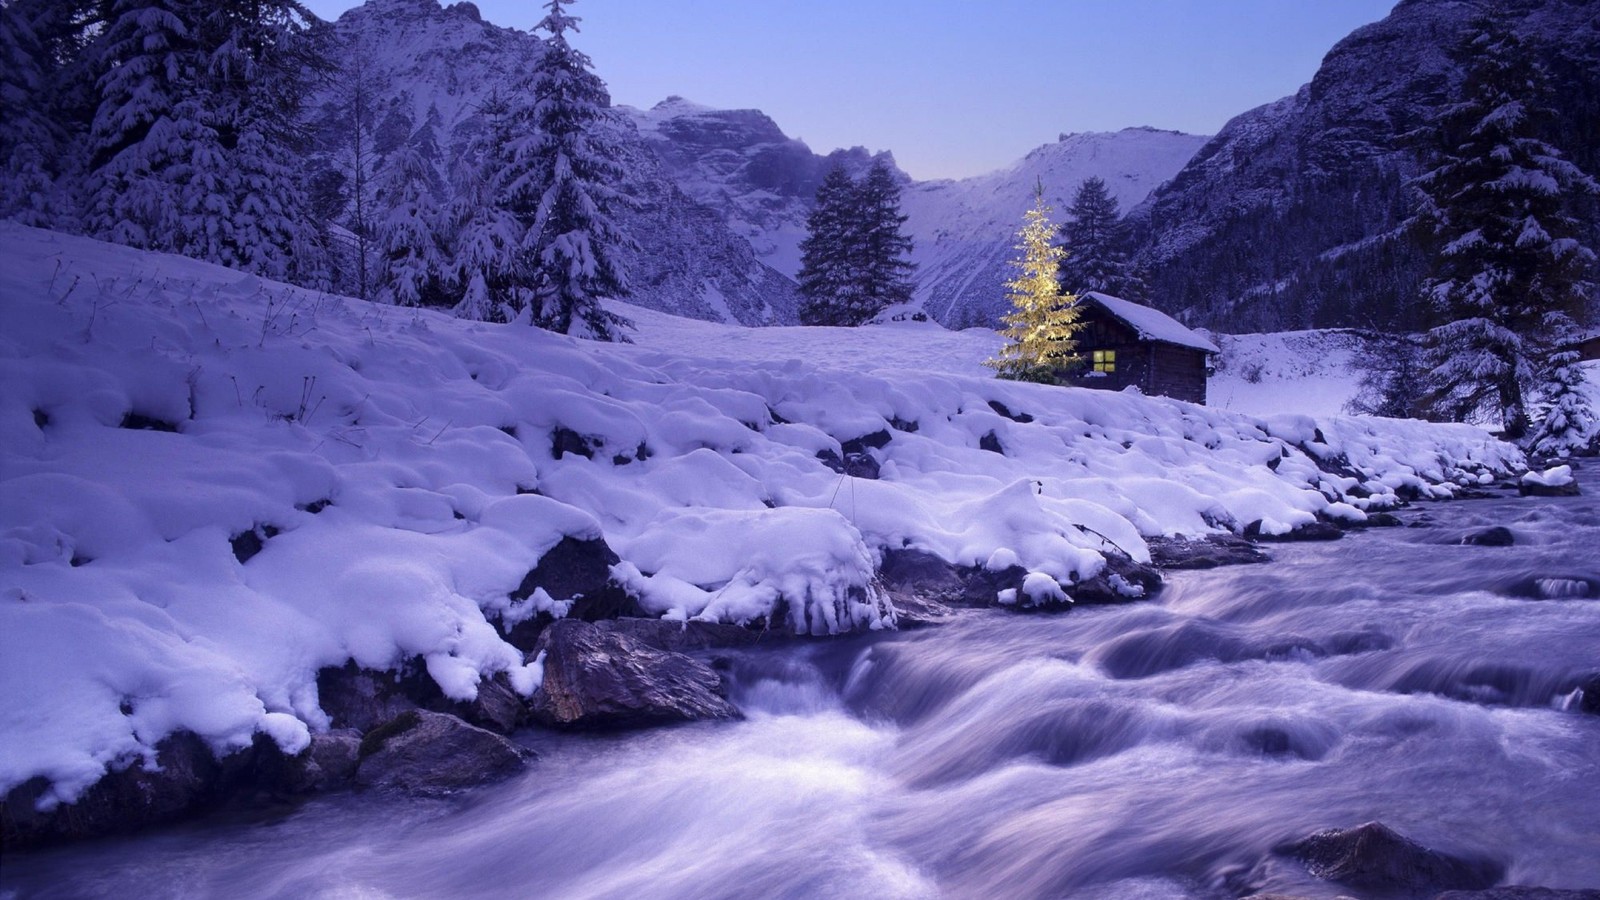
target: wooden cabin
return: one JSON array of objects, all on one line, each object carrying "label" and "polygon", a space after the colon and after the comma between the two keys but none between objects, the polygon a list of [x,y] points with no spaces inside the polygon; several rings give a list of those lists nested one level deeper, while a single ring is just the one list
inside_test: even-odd
[{"label": "wooden cabin", "polygon": [[1099,292],[1087,292],[1079,296],[1083,328],[1077,333],[1078,351],[1085,363],[1069,377],[1073,385],[1112,390],[1136,387],[1146,395],[1161,395],[1204,405],[1211,355],[1221,352],[1214,343],[1160,311]]}]

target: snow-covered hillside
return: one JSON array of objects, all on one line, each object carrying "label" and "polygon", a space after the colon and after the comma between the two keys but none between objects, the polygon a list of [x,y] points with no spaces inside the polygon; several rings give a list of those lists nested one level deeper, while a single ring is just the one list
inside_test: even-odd
[{"label": "snow-covered hillside", "polygon": [[[304,291],[201,263],[0,223],[0,735],[0,793],[36,775],[50,780],[55,798],[70,798],[112,766],[146,758],[163,735],[188,729],[225,752],[264,732],[292,752],[329,723],[318,699],[317,671],[349,662],[384,670],[418,658],[448,698],[472,698],[481,678],[501,672],[525,694],[542,680],[542,664],[506,642],[502,627],[568,607],[541,591],[513,599],[524,576],[562,539],[603,540],[621,557],[610,573],[647,613],[822,633],[895,627],[898,613],[874,577],[885,548],[917,548],[962,565],[1027,569],[1027,592],[1060,597],[1120,552],[1147,561],[1147,537],[1259,528],[1275,534],[1325,518],[1356,521],[1408,489],[1436,496],[1519,465],[1519,454],[1473,427],[1289,415],[1260,418],[1135,395],[994,381],[977,364],[996,344],[992,332],[947,333],[925,323],[849,329],[742,329],[630,310],[640,323],[637,345],[599,345],[523,327],[488,325]],[[845,477],[827,463],[853,451],[869,458],[878,477]]]},{"label": "snow-covered hillside", "polygon": [[1003,282],[1012,276],[1006,262],[1015,256],[1015,237],[1038,184],[1043,186],[1046,201],[1054,208],[1053,222],[1063,224],[1074,193],[1090,177],[1101,177],[1124,213],[1141,203],[1152,190],[1175,175],[1206,141],[1205,137],[1148,128],[1129,128],[1118,132],[1063,135],[1057,143],[1040,146],[1010,168],[970,179],[917,183],[904,193],[903,210],[908,216],[906,230],[915,240],[913,259],[917,264],[915,301],[933,318],[950,326],[993,325],[1008,308]]}]

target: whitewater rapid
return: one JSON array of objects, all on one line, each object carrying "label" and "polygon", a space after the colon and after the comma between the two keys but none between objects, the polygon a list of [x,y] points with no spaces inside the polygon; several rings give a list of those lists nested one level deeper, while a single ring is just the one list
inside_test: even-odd
[{"label": "whitewater rapid", "polygon": [[[1273,546],[1273,564],[1170,574],[1166,590],[1149,602],[1041,616],[974,610],[939,628],[719,653],[746,721],[607,736],[519,735],[542,756],[525,777],[445,800],[344,794],[265,814],[219,816],[186,826],[6,858],[0,891],[5,898],[113,896],[282,898],[607,897],[1226,897],[1259,890],[1329,898],[1351,890],[1317,880],[1271,848],[1317,830],[1379,820],[1426,846],[1501,863],[1508,883],[1574,888],[1600,886],[1600,718],[1568,708],[1574,685],[1600,668],[1600,478],[1585,472],[1582,498],[1496,498],[1419,505],[1401,514],[1409,526],[1349,535],[1337,543]],[[1508,525],[1517,540],[1512,547],[1461,546],[1462,536],[1491,525]]]}]

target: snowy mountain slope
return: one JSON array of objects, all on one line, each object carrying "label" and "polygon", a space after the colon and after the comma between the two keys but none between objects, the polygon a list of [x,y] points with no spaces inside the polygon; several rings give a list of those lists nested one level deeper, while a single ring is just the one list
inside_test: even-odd
[{"label": "snowy mountain slope", "polygon": [[1035,186],[1042,184],[1056,224],[1064,223],[1075,190],[1089,177],[1101,177],[1124,213],[1140,203],[1154,189],[1177,173],[1206,141],[1205,137],[1147,128],[1129,128],[1118,132],[1063,135],[1058,142],[1037,148],[1013,166],[987,175],[956,181],[937,181],[914,184],[903,195],[903,210],[908,216],[906,228],[916,242],[913,258],[918,266],[915,300],[935,319],[953,327],[973,325],[992,326],[1008,308],[1003,284],[1012,274],[1006,262],[1015,256],[1015,233],[1021,226],[1023,212],[1031,205]]},{"label": "snowy mountain slope", "polygon": [[[1042,183],[1061,220],[1076,188],[1089,177],[1103,177],[1124,212],[1141,203],[1155,187],[1175,174],[1206,141],[1204,137],[1145,128],[1130,128],[1119,132],[1065,135],[1057,142],[1036,149],[1011,167],[970,179],[915,182],[903,175],[902,211],[908,216],[906,231],[915,241],[917,304],[939,321],[952,326],[992,324],[1005,309],[1003,282],[1016,231],[1037,183]],[[820,156],[799,140],[788,137],[771,118],[756,110],[716,110],[674,96],[648,110],[623,108],[682,189],[696,200],[721,211],[735,231],[748,239],[764,262],[791,276],[799,271],[799,246],[816,189],[830,165],[840,164],[857,176],[877,157],[858,147]]]},{"label": "snowy mountain slope", "polygon": [[805,235],[805,222],[816,191],[828,169],[837,163],[857,178],[880,156],[893,165],[892,154],[872,154],[860,147],[818,155],[801,141],[787,136],[771,118],[758,110],[717,110],[674,96],[647,110],[621,106],[681,189],[693,199],[722,213],[731,229],[749,241],[762,261],[793,278],[800,268],[799,244]]},{"label": "snowy mountain slope", "polygon": [[[448,698],[472,698],[482,677],[504,672],[518,691],[532,692],[544,670],[505,641],[502,626],[567,608],[542,592],[514,600],[520,580],[563,538],[604,539],[622,559],[611,571],[649,613],[823,633],[894,626],[897,613],[874,579],[884,548],[917,547],[959,564],[1026,567],[1032,583],[1066,590],[1101,571],[1112,548],[1148,560],[1146,536],[1237,529],[1258,520],[1267,533],[1391,504],[1402,487],[1433,496],[1521,463],[1516,451],[1470,426],[1295,416],[1257,418],[1137,395],[1001,382],[976,373],[997,340],[991,332],[936,333],[929,324],[840,329],[741,329],[635,309],[638,345],[595,344],[520,326],[496,326],[310,292],[197,262],[0,223],[0,734],[0,792],[40,775],[66,800],[114,766],[147,759],[162,736],[188,729],[224,753],[264,733],[292,752],[329,723],[317,697],[317,671],[349,662],[384,670],[418,658]],[[820,458],[862,437],[882,477],[845,479]],[[1364,480],[1326,473],[1316,460],[1341,458]]]},{"label": "snowy mountain slope", "polygon": [[[1462,75],[1448,54],[1482,13],[1512,31],[1551,77],[1553,114],[1545,137],[1587,172],[1600,171],[1600,144],[1592,124],[1600,119],[1600,22],[1592,3],[1540,0],[1472,3],[1455,0],[1402,0],[1387,18],[1354,31],[1330,50],[1312,81],[1294,95],[1237,116],[1133,217],[1142,234],[1137,260],[1145,267],[1153,302],[1193,323],[1227,331],[1266,331],[1319,327],[1417,326],[1414,303],[1424,266],[1420,249],[1399,228],[1413,210],[1407,180],[1420,172],[1420,162],[1405,135],[1432,122]],[[1600,242],[1600,219],[1590,210],[1592,240]]]},{"label": "snowy mountain slope", "polygon": [[[437,0],[370,0],[340,17],[333,27],[352,74],[366,85],[373,128],[371,152],[380,157],[401,142],[418,140],[417,132],[433,120],[436,140],[449,158],[459,158],[483,125],[480,111],[484,100],[493,90],[505,90],[543,50],[538,36],[485,23],[470,2],[441,7]],[[638,304],[690,316],[754,324],[795,321],[797,296],[793,283],[757,259],[747,242],[729,230],[721,216],[683,194],[625,117],[619,114],[615,132],[629,180],[620,187],[632,202],[618,217],[622,227],[641,246],[623,254]],[[317,158],[330,179],[347,176],[354,137],[351,81],[330,83],[315,101]],[[450,163],[439,162],[441,181],[448,183]]]}]

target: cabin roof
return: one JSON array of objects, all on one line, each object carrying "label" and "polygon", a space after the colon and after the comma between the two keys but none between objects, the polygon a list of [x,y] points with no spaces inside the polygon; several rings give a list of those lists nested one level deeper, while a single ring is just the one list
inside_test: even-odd
[{"label": "cabin roof", "polygon": [[1220,349],[1212,342],[1197,332],[1184,326],[1168,315],[1149,307],[1099,292],[1089,291],[1079,296],[1098,305],[1111,315],[1133,329],[1141,339],[1167,343],[1199,350],[1209,353],[1220,353]]}]

